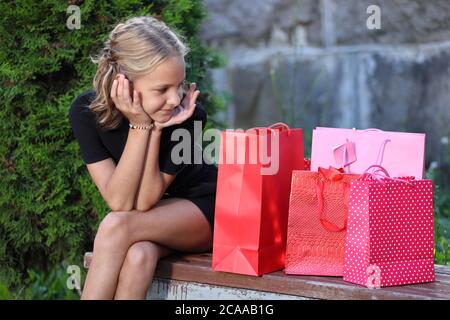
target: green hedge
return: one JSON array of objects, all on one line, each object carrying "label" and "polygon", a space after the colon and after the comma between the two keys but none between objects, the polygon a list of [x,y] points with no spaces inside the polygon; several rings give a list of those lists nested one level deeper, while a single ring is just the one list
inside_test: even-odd
[{"label": "green hedge", "polygon": [[[139,15],[158,15],[169,25],[175,28],[186,37],[192,50],[188,58],[187,69],[187,80],[197,82],[202,92],[201,99],[211,116],[224,106],[221,99],[212,92],[207,70],[222,63],[217,54],[201,45],[196,35],[205,12],[200,0],[141,1],[135,0],[97,1],[23,0],[0,2],[0,112],[0,153],[2,161],[0,176],[0,283],[10,288],[16,287],[26,282],[29,274],[28,270],[47,271],[62,263],[82,265],[82,252],[91,250],[96,228],[108,209],[91,180],[80,157],[78,144],[73,137],[67,115],[70,104],[79,93],[90,88],[95,71],[95,65],[90,62],[89,55],[96,54],[112,27],[120,20]],[[81,10],[81,29],[70,30],[65,24],[69,16],[67,9],[70,4],[78,5]]]}]

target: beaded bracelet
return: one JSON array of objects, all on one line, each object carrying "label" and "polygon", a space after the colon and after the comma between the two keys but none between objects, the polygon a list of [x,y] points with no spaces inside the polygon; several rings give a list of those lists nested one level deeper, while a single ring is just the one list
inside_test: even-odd
[{"label": "beaded bracelet", "polygon": [[136,125],[129,123],[129,127],[132,129],[150,130],[152,130],[154,127],[155,126],[154,123],[153,123],[149,125]]}]

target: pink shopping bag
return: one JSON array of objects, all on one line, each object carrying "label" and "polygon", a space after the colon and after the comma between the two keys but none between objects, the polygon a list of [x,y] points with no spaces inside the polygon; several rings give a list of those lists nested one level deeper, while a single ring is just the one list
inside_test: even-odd
[{"label": "pink shopping bag", "polygon": [[358,181],[353,181],[350,185],[349,216],[345,247],[344,270],[344,280],[350,282],[370,287],[383,287],[418,283],[431,282],[435,280],[434,265],[434,230],[433,207],[433,188],[431,180],[416,180],[412,178],[390,178],[385,169],[379,166],[372,166],[379,169],[372,173],[365,173]]},{"label": "pink shopping bag", "polygon": [[318,127],[313,132],[311,158],[311,171],[317,171],[319,167],[329,167],[329,166],[345,168],[345,172],[359,174],[363,173],[365,169],[372,165],[381,165],[393,176],[413,176],[417,179],[422,179],[424,170],[425,140],[425,134],[419,133],[393,132],[383,131],[376,129],[359,130],[353,129],[330,128]]}]

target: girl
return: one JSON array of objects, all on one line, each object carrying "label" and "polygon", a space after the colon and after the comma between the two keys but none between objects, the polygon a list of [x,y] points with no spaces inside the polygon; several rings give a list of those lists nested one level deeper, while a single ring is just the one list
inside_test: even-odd
[{"label": "girl", "polygon": [[175,250],[187,252],[203,252],[211,249],[213,228],[217,171],[216,166],[207,164],[179,163],[171,152],[174,146],[180,142],[171,140],[172,132],[177,129],[189,130],[193,142],[194,122],[199,120],[204,125],[207,113],[195,103],[199,93],[194,84],[184,93],[185,64],[184,57],[188,50],[179,36],[162,22],[150,17],[136,17],[118,25],[112,30],[100,56],[92,60],[99,65],[93,83],[95,89],[84,93],[75,99],[70,108],[69,116],[74,134],[80,146],[82,157],[93,180],[102,196],[112,211],[102,220],[94,241],[93,257],[83,290],[82,299],[145,299],[158,260]]}]

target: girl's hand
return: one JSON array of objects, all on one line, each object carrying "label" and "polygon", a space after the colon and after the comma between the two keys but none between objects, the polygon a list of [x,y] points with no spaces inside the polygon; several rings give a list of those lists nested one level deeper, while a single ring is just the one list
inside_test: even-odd
[{"label": "girl's hand", "polygon": [[163,123],[155,122],[155,129],[161,130],[166,127],[168,127],[176,124],[180,124],[186,120],[191,117],[194,112],[196,105],[196,100],[200,92],[199,90],[195,90],[196,88],[196,83],[191,83],[190,87],[188,92],[182,101],[180,105],[174,108],[172,116],[169,120]]},{"label": "girl's hand", "polygon": [[144,110],[141,104],[138,92],[134,89],[132,94],[133,96],[131,99],[130,94],[130,84],[129,80],[125,78],[124,74],[119,74],[117,78],[113,82],[110,95],[117,109],[128,119],[130,123],[137,125],[150,125],[153,121]]}]

